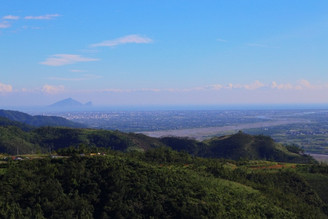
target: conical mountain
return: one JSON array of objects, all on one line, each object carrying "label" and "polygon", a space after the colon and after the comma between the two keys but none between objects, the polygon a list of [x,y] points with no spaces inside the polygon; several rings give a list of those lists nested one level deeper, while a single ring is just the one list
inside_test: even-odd
[{"label": "conical mountain", "polygon": [[81,107],[85,105],[80,102],[71,98],[67,98],[67,99],[62,100],[55,103],[49,106],[52,107],[66,107],[64,108],[69,107]]}]

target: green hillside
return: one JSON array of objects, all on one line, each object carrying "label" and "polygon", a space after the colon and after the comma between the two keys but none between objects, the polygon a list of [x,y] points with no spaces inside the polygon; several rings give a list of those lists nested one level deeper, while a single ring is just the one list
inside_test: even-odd
[{"label": "green hillside", "polygon": [[213,159],[197,158],[186,153],[174,151],[166,147],[160,147],[156,149],[151,149],[144,153],[134,151],[126,153],[108,150],[105,156],[74,156],[64,159],[40,159],[20,161],[11,161],[1,165],[2,173],[0,177],[0,218],[7,218],[280,218],[328,218],[327,203],[318,196],[318,192],[298,172],[306,174],[313,174],[303,169],[282,169],[278,171],[272,170],[252,169],[248,165],[255,165],[248,162],[240,163],[234,161]]},{"label": "green hillside", "polygon": [[319,165],[310,157],[303,155],[301,150],[294,146],[284,146],[276,143],[269,137],[248,135],[241,132],[200,142],[193,139],[170,137],[158,139],[139,134],[103,130],[57,127],[44,127],[28,129],[22,124],[4,119],[0,131],[0,153],[16,154],[51,153],[59,156],[51,158],[45,155],[25,155],[21,161],[8,160],[8,155],[0,155],[0,218],[289,218],[328,218],[327,186],[328,170],[327,165]]},{"label": "green hillside", "polygon": [[32,116],[28,114],[17,111],[7,110],[0,110],[0,117],[3,117],[8,119],[14,121],[26,124],[27,125],[36,127],[47,126],[52,126],[71,127],[78,128],[85,127],[84,125],[70,121],[66,119],[61,117],[51,116]]},{"label": "green hillside", "polygon": [[182,151],[186,151],[191,154],[203,157],[218,158],[223,158],[237,160],[243,159],[254,160],[267,160],[284,162],[307,163],[315,162],[313,158],[302,153],[302,150],[293,150],[294,148],[290,146],[286,147],[280,144],[275,143],[273,139],[267,136],[258,135],[256,136],[246,134],[242,132],[238,132],[237,134],[213,138],[200,142],[193,139],[174,137],[167,137],[161,138],[161,141],[175,150]]},{"label": "green hillside", "polygon": [[0,125],[1,127],[5,127],[14,126],[19,128],[25,131],[28,131],[33,129],[33,127],[29,125],[15,121],[11,120],[7,118],[3,117],[0,116]]},{"label": "green hillside", "polygon": [[7,127],[0,127],[0,153],[15,154],[23,154],[41,152],[41,149],[39,145],[34,143],[33,141],[34,135],[32,132],[26,132],[15,126],[11,126]]},{"label": "green hillside", "polygon": [[284,162],[292,162],[296,163],[309,162],[314,161],[310,156],[302,154],[301,151],[294,151],[289,147],[285,147],[280,144],[276,143],[271,137],[260,135],[255,136],[246,134],[242,132],[229,136],[225,136],[217,138],[213,138],[205,142],[208,144],[208,151],[206,155],[208,157],[222,157],[235,160],[241,159],[258,160],[268,160]]},{"label": "green hillside", "polygon": [[127,133],[116,131],[89,129],[74,128],[54,127],[43,127],[27,130],[23,124],[15,122],[0,126],[0,153],[16,154],[33,153],[37,152],[48,153],[63,148],[71,147],[80,148],[100,147],[122,151],[136,150],[143,151],[162,146],[168,146],[177,151],[184,151],[196,156],[216,158],[224,158],[236,160],[244,159],[253,160],[267,160],[283,162],[306,163],[311,163],[315,162],[312,157],[302,154],[301,150],[299,151],[292,147],[286,147],[280,144],[275,143],[270,137],[262,136],[253,136],[240,132],[233,135],[214,138],[201,142],[192,139],[175,137],[168,137],[159,139],[146,136],[142,134]]}]

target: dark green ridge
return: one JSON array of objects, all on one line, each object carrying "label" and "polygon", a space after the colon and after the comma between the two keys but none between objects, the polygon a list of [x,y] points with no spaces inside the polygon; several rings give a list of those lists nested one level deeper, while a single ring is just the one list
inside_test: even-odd
[{"label": "dark green ridge", "polygon": [[0,117],[3,117],[8,119],[14,121],[26,124],[27,125],[36,127],[49,126],[66,127],[79,128],[86,127],[85,125],[73,122],[61,117],[53,116],[32,116],[26,113],[18,112],[20,111],[4,110],[0,110]]}]

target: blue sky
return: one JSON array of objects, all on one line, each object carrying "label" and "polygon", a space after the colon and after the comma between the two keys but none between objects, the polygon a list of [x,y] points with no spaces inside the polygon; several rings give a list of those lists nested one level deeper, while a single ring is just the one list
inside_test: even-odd
[{"label": "blue sky", "polygon": [[218,0],[214,1],[166,0],[75,1],[71,0],[3,0],[0,9],[0,105],[7,106],[47,105],[64,98],[71,97],[82,102],[92,101],[96,105],[160,105],[245,104],[328,103],[328,1],[278,0]]}]

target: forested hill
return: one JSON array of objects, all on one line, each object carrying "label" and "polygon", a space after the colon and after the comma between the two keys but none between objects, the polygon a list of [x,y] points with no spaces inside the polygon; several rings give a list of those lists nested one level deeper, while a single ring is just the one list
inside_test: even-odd
[{"label": "forested hill", "polygon": [[281,219],[302,218],[328,218],[327,192],[328,170],[327,166],[319,165],[290,165],[278,170],[270,167],[280,166],[276,163],[265,161],[242,161],[238,162],[229,160],[199,158],[182,152],[178,152],[166,147],[161,147],[143,152],[122,152],[107,150],[106,155],[92,156],[73,156],[65,158],[45,158],[17,161],[2,161],[0,168],[0,218],[189,218],[277,218]]},{"label": "forested hill", "polygon": [[174,149],[180,151],[186,151],[193,155],[214,158],[223,158],[237,160],[243,159],[254,160],[268,160],[284,162],[306,163],[314,161],[313,158],[305,154],[303,150],[296,146],[285,146],[275,142],[271,137],[260,135],[251,135],[241,132],[236,133],[236,134],[219,137],[215,137],[201,142],[191,139],[174,137],[165,137],[161,139],[162,142]]},{"label": "forested hill", "polygon": [[3,117],[0,116],[0,127],[7,127],[12,126],[17,127],[25,131],[32,130],[33,128],[33,127],[24,123],[19,122],[11,120],[7,118]]},{"label": "forested hill", "polygon": [[[21,156],[23,160],[12,160],[6,155],[0,155],[0,218],[287,218],[328,218],[328,192],[327,188],[328,176],[328,166],[315,164],[311,157],[302,154],[302,150],[294,146],[283,146],[274,142],[270,137],[249,135],[242,133],[216,138],[201,142],[192,139],[171,137],[158,139],[139,134],[114,131],[74,128],[44,127],[24,130],[20,123],[6,120],[0,128],[0,151],[12,154],[19,153],[51,152],[61,156],[51,156],[37,154]],[[273,160],[298,162],[302,164],[276,162]],[[237,160],[215,159],[224,157]],[[256,160],[262,158],[267,160]]]},{"label": "forested hill", "polygon": [[215,138],[201,142],[191,139],[174,137],[158,138],[149,137],[142,134],[127,133],[116,131],[74,128],[52,127],[42,127],[27,131],[18,125],[0,127],[0,153],[16,154],[18,152],[22,154],[39,152],[46,153],[67,147],[84,148],[100,147],[107,148],[114,150],[127,151],[133,150],[146,151],[152,148],[167,146],[175,150],[188,152],[190,154],[203,157],[222,158],[237,160],[243,159],[258,160],[269,160],[283,162],[308,163],[315,162],[310,156],[304,155],[300,149],[296,147],[286,147],[280,144],[275,143],[270,137],[248,135],[241,132],[234,135]]},{"label": "forested hill", "polygon": [[61,117],[53,116],[32,116],[28,114],[22,112],[9,110],[0,110],[0,117],[3,117],[13,121],[20,122],[30,126],[38,127],[47,126],[52,126],[71,127],[78,128],[87,127],[84,125],[79,123],[73,122]]}]

